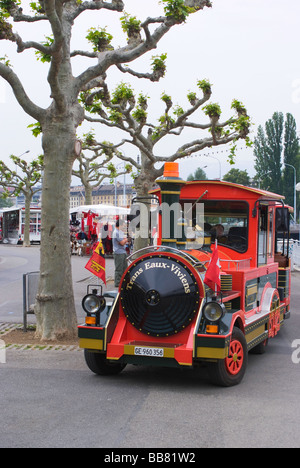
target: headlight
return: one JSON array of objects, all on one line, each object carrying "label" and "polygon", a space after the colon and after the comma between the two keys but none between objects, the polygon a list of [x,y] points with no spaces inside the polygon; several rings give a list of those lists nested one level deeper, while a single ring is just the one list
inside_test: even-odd
[{"label": "headlight", "polygon": [[91,314],[95,314],[104,309],[105,305],[105,300],[103,296],[99,296],[92,294],[88,294],[83,298],[82,302],[82,306],[86,313]]},{"label": "headlight", "polygon": [[225,309],[224,305],[215,301],[212,301],[207,303],[204,307],[203,312],[204,316],[208,321],[212,322],[216,322],[222,318],[224,314],[225,310]]}]

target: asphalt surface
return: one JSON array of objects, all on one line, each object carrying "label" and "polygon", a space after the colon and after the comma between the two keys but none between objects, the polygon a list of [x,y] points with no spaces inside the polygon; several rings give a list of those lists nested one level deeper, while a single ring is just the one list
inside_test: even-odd
[{"label": "asphalt surface", "polygon": [[[23,323],[23,275],[32,272],[39,271],[40,251],[38,244],[29,248],[4,244],[0,244],[0,322]],[[80,321],[85,315],[82,309],[81,304],[82,298],[86,293],[88,284],[96,284],[97,278],[84,268],[89,258],[72,255],[71,259],[72,265],[72,270],[73,286],[77,316]],[[110,289],[114,289],[114,284],[113,280],[114,274],[114,263],[113,258],[106,258],[106,269],[107,287],[104,286],[104,291]],[[34,315],[28,315],[28,323],[34,323],[35,319]]]},{"label": "asphalt surface", "polygon": [[[100,448],[99,461],[104,461],[104,456],[118,449],[130,454],[130,448],[144,448],[169,449],[170,453],[217,447],[226,448],[255,448],[300,447],[300,406],[299,402],[300,370],[300,273],[292,273],[292,313],[277,337],[271,340],[265,355],[249,355],[249,365],[241,385],[230,388],[221,388],[210,385],[205,368],[198,370],[127,366],[120,375],[103,377],[93,375],[86,366],[82,351],[51,351],[7,349],[6,363],[0,363],[0,402],[1,408],[0,447],[71,448],[75,447]],[[18,283],[14,278],[12,268],[5,271],[12,284],[7,289],[9,295],[5,295],[1,270],[0,277],[2,312],[10,309],[14,303],[11,295],[12,287],[16,292]],[[74,284],[83,288],[79,281],[84,278],[84,268],[75,257],[72,261],[75,272]],[[16,269],[31,271],[19,260],[14,260]],[[28,262],[32,253],[26,253]],[[8,309],[3,305],[5,301],[9,303]]]}]

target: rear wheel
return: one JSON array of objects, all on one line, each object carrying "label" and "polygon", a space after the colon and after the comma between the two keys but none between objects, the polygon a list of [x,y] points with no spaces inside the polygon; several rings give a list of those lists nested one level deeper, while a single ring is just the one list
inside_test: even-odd
[{"label": "rear wheel", "polygon": [[86,349],[85,348],[84,353],[86,363],[90,370],[96,374],[101,375],[115,375],[121,372],[126,366],[126,364],[118,363],[112,363],[107,360],[104,354],[98,353],[93,352]]},{"label": "rear wheel", "polygon": [[243,378],[247,367],[248,357],[247,344],[243,333],[239,328],[234,327],[229,346],[229,350],[228,357],[222,360],[219,360],[215,363],[210,363],[209,369],[211,381],[216,384],[222,386],[227,387],[239,384]]}]

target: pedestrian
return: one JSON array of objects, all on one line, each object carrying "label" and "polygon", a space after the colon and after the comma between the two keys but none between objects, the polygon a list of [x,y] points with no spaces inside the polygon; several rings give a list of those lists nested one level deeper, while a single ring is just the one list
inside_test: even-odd
[{"label": "pedestrian", "polygon": [[115,270],[115,287],[119,287],[120,282],[123,275],[127,267],[127,262],[126,245],[128,241],[128,237],[125,237],[124,230],[124,226],[125,224],[123,220],[117,219],[115,229],[113,232],[113,237],[112,241],[113,245],[114,260]]}]

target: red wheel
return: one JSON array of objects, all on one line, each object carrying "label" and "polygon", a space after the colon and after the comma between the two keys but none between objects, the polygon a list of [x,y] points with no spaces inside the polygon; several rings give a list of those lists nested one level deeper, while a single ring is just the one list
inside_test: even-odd
[{"label": "red wheel", "polygon": [[248,359],[248,353],[246,340],[242,331],[234,326],[229,347],[229,353],[227,358],[221,359],[214,363],[210,363],[209,370],[211,381],[215,384],[228,387],[239,384],[243,378],[247,367]]},{"label": "red wheel", "polygon": [[237,375],[241,370],[243,365],[244,359],[244,352],[243,347],[240,341],[236,340],[232,341],[231,341],[229,349],[229,354],[225,361],[226,368],[229,374],[233,375]]}]

